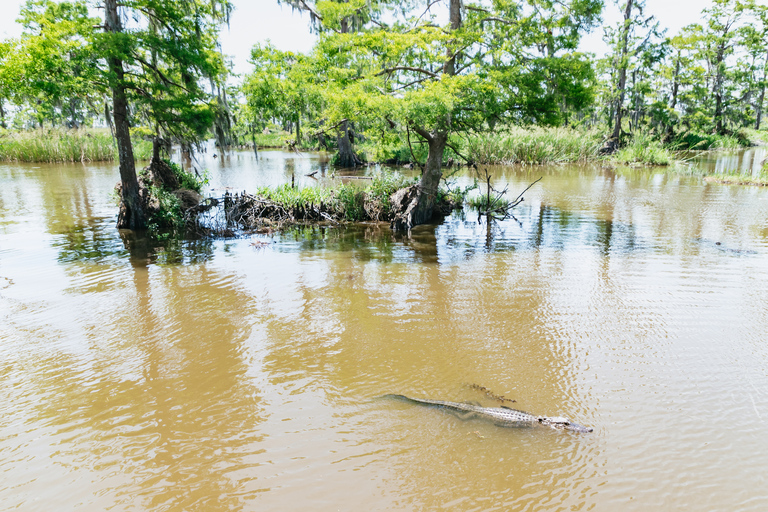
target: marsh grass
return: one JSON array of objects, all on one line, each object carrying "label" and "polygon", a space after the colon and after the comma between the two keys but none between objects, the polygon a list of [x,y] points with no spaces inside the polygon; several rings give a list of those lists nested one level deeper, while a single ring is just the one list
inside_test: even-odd
[{"label": "marsh grass", "polygon": [[[63,163],[102,161],[112,161],[117,160],[117,150],[110,133],[105,130],[89,130],[39,129],[34,131],[16,132],[6,132],[0,135],[0,161]],[[150,141],[140,139],[133,141],[134,156],[136,160],[145,160],[151,158],[152,146]]]},{"label": "marsh grass", "polygon": [[731,136],[708,133],[686,132],[679,134],[668,146],[674,150],[708,150],[731,149],[739,149],[750,145],[752,133],[746,131],[736,136]]},{"label": "marsh grass", "polygon": [[[398,173],[388,172],[377,173],[365,188],[355,184],[342,184],[330,187],[314,187],[300,188],[285,184],[275,187],[261,187],[256,192],[256,197],[287,213],[296,220],[304,220],[329,219],[349,222],[371,220],[381,221],[388,220],[391,212],[390,197],[396,191],[413,183],[413,180],[404,177]],[[271,208],[266,211],[274,212],[276,208]]]},{"label": "marsh grass", "polygon": [[288,132],[278,132],[276,133],[260,133],[255,135],[254,138],[256,143],[259,148],[283,148],[285,145],[285,141],[294,137]]},{"label": "marsh grass", "polygon": [[664,147],[662,143],[654,138],[648,132],[637,132],[633,136],[629,144],[619,149],[611,158],[613,160],[619,163],[665,166],[669,165],[674,161],[674,157],[671,151]]},{"label": "marsh grass", "polygon": [[498,208],[506,209],[509,207],[510,201],[503,197],[489,196],[484,194],[482,195],[474,195],[469,197],[467,201],[469,207],[475,210],[482,211],[486,211]]},{"label": "marsh grass", "polygon": [[739,185],[747,185],[768,186],[768,162],[763,164],[762,169],[758,172],[744,172],[736,170],[729,171],[722,173],[718,173],[705,176],[705,180],[726,184]]},{"label": "marsh grass", "polygon": [[597,159],[599,150],[602,145],[601,133],[595,130],[583,131],[564,128],[544,128],[540,127],[526,128],[510,127],[490,133],[479,133],[471,135],[466,144],[466,152],[469,159],[480,164],[551,164],[571,162],[584,162]]}]

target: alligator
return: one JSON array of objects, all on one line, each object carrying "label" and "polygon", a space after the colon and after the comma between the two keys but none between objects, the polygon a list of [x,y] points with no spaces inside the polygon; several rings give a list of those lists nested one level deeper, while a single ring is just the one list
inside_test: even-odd
[{"label": "alligator", "polygon": [[403,400],[418,404],[446,409],[457,414],[464,419],[476,417],[489,420],[498,426],[506,427],[546,426],[556,429],[566,430],[581,433],[593,432],[593,428],[580,425],[572,422],[566,418],[537,416],[523,411],[509,408],[504,406],[491,408],[473,404],[438,400],[413,398],[402,395],[389,394],[382,397]]}]

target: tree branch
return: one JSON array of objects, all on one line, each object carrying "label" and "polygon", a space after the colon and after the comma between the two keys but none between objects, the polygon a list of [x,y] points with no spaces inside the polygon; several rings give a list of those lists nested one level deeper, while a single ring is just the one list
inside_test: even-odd
[{"label": "tree branch", "polygon": [[432,142],[433,138],[431,134],[423,128],[419,126],[414,124],[413,122],[409,122],[409,125],[413,130],[415,132],[420,136],[429,142]]},{"label": "tree branch", "polygon": [[383,69],[383,70],[375,74],[374,76],[378,76],[400,70],[417,72],[422,73],[434,78],[439,78],[439,75],[424,69],[420,68],[413,67],[407,66],[395,66],[395,67]]}]

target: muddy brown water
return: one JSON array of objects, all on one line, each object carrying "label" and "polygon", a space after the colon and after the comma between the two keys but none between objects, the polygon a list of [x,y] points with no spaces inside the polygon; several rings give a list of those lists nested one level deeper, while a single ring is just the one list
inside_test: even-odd
[{"label": "muddy brown water", "polygon": [[[278,235],[150,246],[121,236],[114,228],[116,210],[110,196],[118,171],[111,165],[4,165],[0,172],[0,509],[25,511],[418,510],[726,510],[768,510],[768,189],[719,185],[665,170],[565,166],[491,169],[496,183],[518,190],[543,175],[510,220],[487,226],[469,211],[398,237],[381,225],[301,229]],[[202,162],[211,170],[210,194],[289,181],[292,173],[301,187],[340,179],[322,157],[263,151],[258,162],[249,152]],[[471,383],[516,400],[515,407],[538,414],[565,417],[596,429],[587,435],[537,428],[503,428],[376,396],[391,394],[495,404]],[[700,157],[701,165],[737,165],[763,157],[742,154]],[[320,182],[304,176],[317,169]]]}]

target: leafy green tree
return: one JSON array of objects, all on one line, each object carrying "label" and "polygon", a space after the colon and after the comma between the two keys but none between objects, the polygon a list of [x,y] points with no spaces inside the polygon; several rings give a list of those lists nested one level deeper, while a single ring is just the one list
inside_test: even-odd
[{"label": "leafy green tree", "polygon": [[84,121],[93,99],[101,91],[94,85],[97,76],[96,63],[90,44],[89,36],[98,20],[89,16],[87,6],[83,0],[55,2],[51,0],[29,0],[23,5],[18,21],[24,26],[18,50],[23,80],[17,90],[19,99],[35,107],[37,123],[42,126],[44,119],[54,124],[61,118],[61,124],[76,128]]},{"label": "leafy green tree", "polygon": [[319,101],[318,94],[313,85],[313,79],[310,74],[311,65],[307,56],[292,52],[278,50],[268,43],[264,45],[256,45],[251,51],[251,62],[255,69],[244,78],[241,89],[246,99],[246,110],[247,122],[255,129],[262,129],[272,119],[290,120],[295,127],[296,141],[301,142],[302,136],[301,132],[302,120],[317,108]]},{"label": "leafy green tree", "polygon": [[[134,102],[134,110],[143,112],[155,131],[153,161],[158,161],[162,135],[172,136],[183,142],[201,138],[213,124],[221,103],[213,98],[215,87],[223,82],[225,74],[223,59],[216,48],[219,25],[228,19],[232,6],[226,0],[207,2],[200,0],[171,0],[160,2],[149,0],[134,0],[130,1],[104,0],[104,32],[94,37],[96,55],[106,60],[107,66],[103,74],[112,92],[114,124],[120,165],[122,202],[118,223],[119,227],[138,229],[147,226],[139,191],[130,136],[129,102]],[[122,27],[119,7],[139,23],[129,28]],[[208,93],[204,88],[206,80],[212,87]]]},{"label": "leafy green tree", "polygon": [[746,23],[740,30],[740,39],[749,59],[750,78],[749,82],[756,93],[754,106],[755,114],[755,129],[759,130],[761,125],[764,107],[766,86],[768,85],[768,6],[758,4],[753,0],[749,0],[741,5],[751,15],[752,23]]},{"label": "leafy green tree", "polygon": [[705,54],[713,76],[712,89],[715,102],[713,116],[714,131],[719,134],[725,134],[724,113],[727,88],[726,80],[728,69],[727,60],[729,56],[733,54],[737,41],[737,26],[744,13],[743,5],[737,0],[713,0],[711,7],[703,10],[706,21],[703,32],[704,38]]},{"label": "leafy green tree", "polygon": [[21,66],[17,60],[20,54],[18,41],[13,39],[7,39],[0,42],[0,126],[7,129],[6,110],[6,106],[13,101],[19,87],[23,82],[21,78],[22,75]]},{"label": "leafy green tree", "polygon": [[[609,114],[610,125],[612,130],[607,149],[612,151],[619,147],[623,127],[622,122],[628,109],[626,102],[628,83],[628,76],[633,76],[636,86],[638,73],[646,74],[643,69],[652,67],[658,60],[657,48],[653,40],[661,35],[658,28],[658,23],[653,16],[645,16],[645,0],[626,0],[623,4],[615,3],[622,6],[623,18],[619,26],[606,28],[605,40],[611,48],[611,53],[607,58],[610,62],[611,74],[609,100],[610,107]],[[634,94],[633,102],[635,112],[639,111],[640,95]]]},{"label": "leafy green tree", "polygon": [[[590,25],[583,19],[595,20],[596,2],[564,2],[567,7],[559,10],[562,3],[538,2],[534,5],[525,5],[509,0],[498,0],[491,6],[455,0],[447,0],[448,22],[440,27],[430,5],[407,3],[395,7],[378,2],[369,10],[367,0],[350,0],[346,2],[319,2],[312,8],[323,27],[311,61],[318,88],[323,91],[323,112],[329,127],[355,122],[367,140],[385,141],[394,130],[403,130],[410,142],[429,148],[419,184],[400,193],[400,213],[394,227],[407,228],[430,219],[435,202],[446,148],[457,149],[451,138],[469,132],[488,129],[499,122],[559,124],[562,120],[560,104],[586,102],[590,73],[583,71],[587,61],[571,50],[580,31]],[[593,9],[590,16],[573,16],[573,9]],[[565,30],[571,20],[583,20],[573,23],[576,28]],[[545,22],[551,25],[552,35],[542,26]],[[357,20],[354,29],[350,29],[350,20]]]}]

